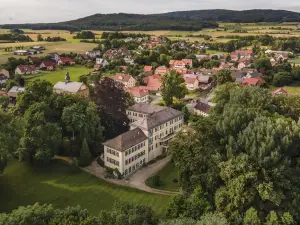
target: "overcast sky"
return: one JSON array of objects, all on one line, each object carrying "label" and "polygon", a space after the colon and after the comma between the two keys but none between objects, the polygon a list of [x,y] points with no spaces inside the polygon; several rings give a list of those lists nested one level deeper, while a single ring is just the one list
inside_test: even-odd
[{"label": "overcast sky", "polygon": [[71,20],[98,13],[119,13],[117,12],[134,13],[146,14],[153,13],[159,13],[175,11],[209,9],[213,9],[217,8],[222,9],[233,9],[237,10],[250,9],[285,9],[300,12],[300,0],[216,0],[105,0],[107,1],[101,0],[0,0],[0,24],[15,23],[56,22]]}]

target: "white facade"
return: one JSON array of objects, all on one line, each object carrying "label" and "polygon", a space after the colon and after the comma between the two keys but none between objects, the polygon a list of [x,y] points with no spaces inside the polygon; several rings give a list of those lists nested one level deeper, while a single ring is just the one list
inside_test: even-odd
[{"label": "white facade", "polygon": [[[173,119],[167,122],[152,129],[148,130],[143,130],[146,135],[148,138],[148,160],[150,161],[163,154],[168,149],[169,145],[169,141],[171,141],[174,137],[176,132],[180,131],[183,127],[184,123],[184,119],[182,115],[178,117]],[[135,129],[136,127],[132,124],[130,129]]]},{"label": "white facade", "polygon": [[199,116],[208,117],[209,115],[209,114],[202,111],[194,108],[194,114]]},{"label": "white facade", "polygon": [[121,174],[125,176],[127,176],[134,172],[140,167],[144,164],[148,162],[148,141],[146,140],[138,144],[129,148],[124,151],[119,151],[106,146],[104,146],[104,160],[105,166],[106,166],[113,169],[118,169]]},{"label": "white facade", "polygon": [[134,97],[134,101],[137,103],[148,103],[149,99],[149,95],[145,95],[147,96],[138,97]]}]

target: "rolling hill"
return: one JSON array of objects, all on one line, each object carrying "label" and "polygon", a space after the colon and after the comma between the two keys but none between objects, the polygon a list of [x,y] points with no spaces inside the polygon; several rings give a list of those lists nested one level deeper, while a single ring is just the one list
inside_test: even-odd
[{"label": "rolling hill", "polygon": [[245,22],[249,23],[266,22],[300,22],[300,13],[282,10],[250,10],[240,11],[216,9],[217,10],[204,10],[184,11],[172,12],[161,14],[153,14],[149,15],[139,14],[128,14],[124,13],[112,14],[97,14],[83,18],[66,22],[54,23],[26,24],[1,25],[2,28],[10,29],[14,28],[25,29],[52,29],[75,30],[73,31],[82,30],[108,30],[112,31],[133,30],[200,30],[204,28],[213,28],[218,27],[217,22],[238,22],[242,23]]}]

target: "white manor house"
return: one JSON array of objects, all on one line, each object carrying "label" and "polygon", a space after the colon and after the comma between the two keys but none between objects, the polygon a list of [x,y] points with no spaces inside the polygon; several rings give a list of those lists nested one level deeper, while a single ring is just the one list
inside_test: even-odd
[{"label": "white manor house", "polygon": [[127,109],[127,115],[131,122],[129,131],[118,136],[104,143],[104,161],[106,166],[113,169],[118,169],[122,175],[127,176],[135,171],[144,164],[152,160],[166,152],[169,146],[169,141],[174,137],[176,132],[180,131],[183,127],[184,121],[183,113],[174,109],[166,107],[156,106],[146,103],[138,103]]}]

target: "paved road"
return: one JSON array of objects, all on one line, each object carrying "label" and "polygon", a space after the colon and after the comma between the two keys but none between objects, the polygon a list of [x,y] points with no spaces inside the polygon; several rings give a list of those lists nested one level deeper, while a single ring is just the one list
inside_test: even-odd
[{"label": "paved road", "polygon": [[106,181],[117,185],[130,187],[133,188],[147,192],[152,193],[164,195],[173,195],[178,194],[177,192],[173,192],[155,189],[148,187],[145,183],[147,179],[151,177],[156,173],[166,166],[171,159],[171,157],[167,157],[157,162],[146,167],[141,168],[129,177],[126,179],[121,180],[105,178],[105,172],[103,167],[99,166],[99,165],[95,159],[90,166],[83,168],[83,170],[93,175]]}]

